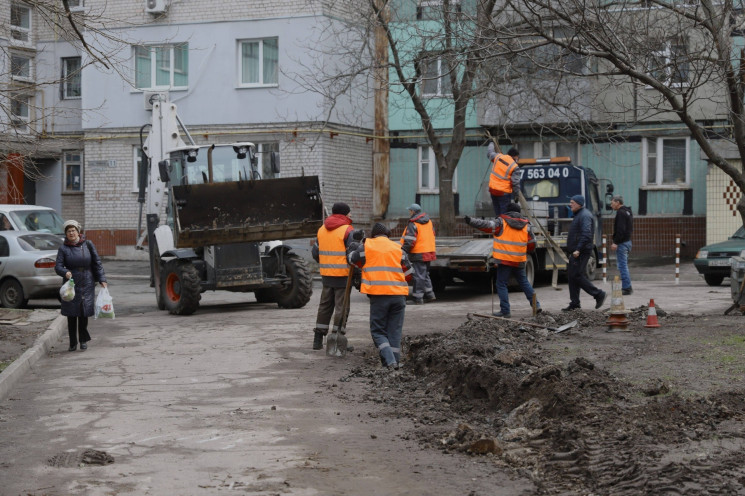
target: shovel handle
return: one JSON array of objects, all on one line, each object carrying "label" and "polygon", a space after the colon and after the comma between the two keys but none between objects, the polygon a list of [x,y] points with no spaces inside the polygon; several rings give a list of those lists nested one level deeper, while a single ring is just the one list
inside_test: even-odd
[{"label": "shovel handle", "polygon": [[345,292],[342,307],[342,311],[341,320],[339,326],[339,330],[344,330],[346,326],[350,304],[350,297],[352,285],[354,274],[354,267],[350,265],[346,283]]}]

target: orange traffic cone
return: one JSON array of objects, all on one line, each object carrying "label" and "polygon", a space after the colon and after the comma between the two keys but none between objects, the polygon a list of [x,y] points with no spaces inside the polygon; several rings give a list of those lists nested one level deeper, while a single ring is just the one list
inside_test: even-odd
[{"label": "orange traffic cone", "polygon": [[647,321],[645,327],[650,328],[655,328],[660,327],[658,322],[656,310],[654,302],[654,299],[650,299],[650,304],[649,302]]}]

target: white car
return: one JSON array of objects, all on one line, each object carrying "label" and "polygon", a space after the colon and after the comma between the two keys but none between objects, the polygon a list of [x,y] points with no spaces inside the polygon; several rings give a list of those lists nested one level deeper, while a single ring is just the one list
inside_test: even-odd
[{"label": "white car", "polygon": [[0,204],[0,231],[12,230],[21,231],[35,231],[60,235],[64,236],[64,231],[63,227],[64,221],[54,209],[42,206],[29,205]]},{"label": "white car", "polygon": [[26,306],[29,299],[42,298],[58,298],[60,288],[63,282],[62,278],[54,271],[58,249],[63,240],[57,235],[48,233],[21,231],[0,231],[0,304],[7,308],[20,308]]}]

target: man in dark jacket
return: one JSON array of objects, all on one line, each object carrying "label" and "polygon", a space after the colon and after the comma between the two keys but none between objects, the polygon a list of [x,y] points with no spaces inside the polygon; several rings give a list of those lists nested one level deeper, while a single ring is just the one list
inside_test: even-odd
[{"label": "man in dark jacket", "polygon": [[402,250],[406,252],[414,270],[412,297],[412,304],[422,304],[436,299],[429,273],[430,262],[436,259],[435,249],[435,234],[432,222],[428,215],[422,211],[421,206],[415,203],[408,207],[410,218],[401,238]]},{"label": "man in dark jacket", "polygon": [[[514,276],[529,302],[532,303],[535,292],[526,277],[525,266],[527,259],[527,253],[534,252],[536,243],[528,218],[522,214],[520,205],[515,203],[508,203],[505,213],[493,220],[474,219],[465,215],[465,223],[484,232],[494,234],[492,258],[497,262],[497,291],[500,301],[500,312],[494,312],[495,316],[507,318],[511,317],[508,289],[509,277]],[[536,301],[536,312],[541,313],[540,303]]]},{"label": "man in dark jacket", "polygon": [[611,203],[611,208],[616,211],[611,249],[616,252],[617,265],[622,283],[622,295],[631,295],[633,292],[628,265],[628,256],[632,249],[631,237],[633,229],[633,216],[630,207],[624,205],[623,196],[617,195],[612,198]]},{"label": "man in dark jacket", "polygon": [[331,332],[338,332],[345,333],[345,329],[341,329],[343,303],[346,285],[350,269],[346,259],[346,250],[352,240],[350,234],[354,231],[352,220],[349,216],[351,209],[346,203],[338,202],[333,205],[332,214],[324,220],[324,225],[319,228],[316,241],[312,247],[311,253],[315,261],[319,262],[322,281],[322,290],[314,332],[313,350],[323,349],[323,337],[328,334],[331,317],[334,316],[334,326]]},{"label": "man in dark jacket", "polygon": [[594,220],[592,213],[585,208],[585,198],[581,195],[574,195],[570,201],[570,207],[574,215],[569,231],[567,241],[568,258],[567,273],[570,296],[570,305],[562,310],[569,311],[580,308],[580,288],[592,296],[596,302],[595,309],[601,308],[607,296],[606,292],[594,286],[586,276],[586,270],[587,264],[593,252]]}]

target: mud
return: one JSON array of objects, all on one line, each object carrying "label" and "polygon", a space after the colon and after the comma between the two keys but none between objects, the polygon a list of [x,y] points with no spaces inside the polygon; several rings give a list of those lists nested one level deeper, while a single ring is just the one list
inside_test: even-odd
[{"label": "mud", "polygon": [[376,357],[370,356],[369,367],[357,368],[344,381],[364,380],[367,386],[363,399],[384,405],[387,416],[410,418],[415,425],[411,436],[428,448],[469,456],[488,457],[494,464],[512,469],[517,476],[531,479],[540,494],[745,494],[745,415],[743,336],[741,319],[710,319],[672,315],[657,307],[660,329],[645,328],[649,309],[645,306],[629,310],[629,328],[609,331],[607,312],[577,311],[556,314],[544,313],[526,321],[555,327],[577,319],[579,326],[560,334],[514,322],[473,318],[451,332],[409,337],[404,340],[405,367],[396,374],[377,369]]}]

